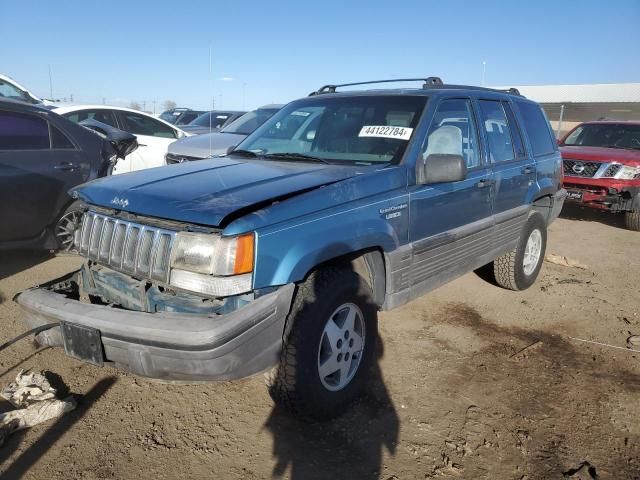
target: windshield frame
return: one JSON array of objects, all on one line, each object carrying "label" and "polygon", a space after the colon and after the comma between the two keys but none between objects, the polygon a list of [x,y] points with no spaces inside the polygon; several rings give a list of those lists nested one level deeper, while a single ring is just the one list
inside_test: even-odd
[{"label": "windshield frame", "polygon": [[[370,94],[344,94],[308,97],[296,100],[286,105],[257,129],[238,144],[236,149],[250,150],[250,144],[257,140],[261,135],[272,127],[277,122],[299,109],[324,106],[325,102],[338,102],[356,99],[381,98],[395,99],[400,98],[412,98],[416,103],[416,114],[411,121],[412,135],[407,141],[401,152],[397,152],[389,161],[383,161],[350,159],[348,155],[360,155],[345,153],[344,158],[328,158],[322,157],[321,160],[327,160],[333,165],[358,167],[369,166],[376,166],[380,167],[403,164],[417,138],[421,135],[421,127],[424,122],[424,117],[428,109],[430,96],[422,94],[398,94],[377,92]],[[319,157],[314,151],[303,152],[307,155]],[[269,160],[258,153],[256,159]],[[267,154],[274,153],[273,159],[277,158],[274,152],[266,152]],[[279,152],[283,153],[298,153],[296,152]]]}]

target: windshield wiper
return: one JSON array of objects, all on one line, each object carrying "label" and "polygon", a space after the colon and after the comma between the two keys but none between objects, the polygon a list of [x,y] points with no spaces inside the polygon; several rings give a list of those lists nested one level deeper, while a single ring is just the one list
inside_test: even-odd
[{"label": "windshield wiper", "polygon": [[257,153],[253,151],[240,149],[235,149],[237,150],[233,150],[228,154],[231,155],[235,155],[247,157],[257,157],[258,155]]},{"label": "windshield wiper", "polygon": [[303,154],[299,153],[293,153],[284,152],[280,153],[272,153],[263,155],[264,158],[278,158],[294,160],[298,160],[318,162],[326,164],[331,166],[332,163],[322,158],[317,157]]}]

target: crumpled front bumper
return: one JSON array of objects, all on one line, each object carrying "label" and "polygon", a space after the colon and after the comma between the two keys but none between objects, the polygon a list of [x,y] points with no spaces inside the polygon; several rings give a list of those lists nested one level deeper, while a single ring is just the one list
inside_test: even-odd
[{"label": "crumpled front bumper", "polygon": [[[17,295],[14,300],[25,310],[25,321],[30,328],[61,321],[99,330],[102,343],[105,360],[140,376],[171,380],[196,380],[201,381],[238,379],[263,371],[276,364],[281,349],[285,320],[290,308],[294,290],[294,284],[289,284],[258,298],[242,308],[223,315],[213,315],[174,313],[145,313],[80,302],[44,287],[29,289]],[[39,342],[51,346],[63,346],[63,337],[59,326],[38,335]]]}]

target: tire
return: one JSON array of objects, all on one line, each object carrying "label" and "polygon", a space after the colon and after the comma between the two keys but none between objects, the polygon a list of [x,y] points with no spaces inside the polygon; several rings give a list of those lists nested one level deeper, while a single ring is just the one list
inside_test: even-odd
[{"label": "tire", "polygon": [[[307,280],[298,287],[288,319],[284,342],[279,364],[267,380],[269,392],[274,401],[293,415],[300,418],[322,420],[335,417],[343,413],[346,406],[360,395],[375,360],[377,337],[377,309],[373,303],[371,289],[361,277],[350,270],[330,267],[313,272]],[[353,327],[348,334],[345,320],[350,314],[354,315]],[[340,368],[334,373],[328,374],[336,365]],[[358,355],[359,341],[364,343]]]},{"label": "tire", "polygon": [[75,247],[73,243],[74,234],[75,230],[81,226],[84,204],[80,201],[76,200],[69,205],[59,217],[54,227],[54,231],[57,247],[57,251],[66,252],[71,252],[75,251]]},{"label": "tire", "polygon": [[[547,237],[547,224],[540,214],[533,214],[528,219],[523,229],[517,245],[513,250],[495,259],[493,263],[493,267],[496,283],[503,288],[518,291],[527,289],[534,283],[541,269],[546,249]],[[527,265],[525,265],[525,256],[530,238],[537,246],[537,257],[534,262],[534,256],[527,256]],[[535,247],[532,243],[529,247]]]},{"label": "tire", "polygon": [[634,231],[640,231],[640,210],[633,210],[625,212],[625,224],[627,229]]}]

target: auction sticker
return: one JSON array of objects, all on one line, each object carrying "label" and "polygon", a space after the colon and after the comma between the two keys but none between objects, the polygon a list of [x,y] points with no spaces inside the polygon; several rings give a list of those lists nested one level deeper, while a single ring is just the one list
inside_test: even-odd
[{"label": "auction sticker", "polygon": [[389,138],[405,140],[409,140],[414,128],[389,126],[366,126],[366,125],[361,128],[358,137],[372,137]]}]

